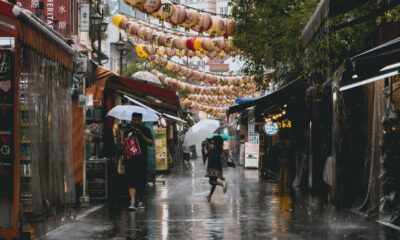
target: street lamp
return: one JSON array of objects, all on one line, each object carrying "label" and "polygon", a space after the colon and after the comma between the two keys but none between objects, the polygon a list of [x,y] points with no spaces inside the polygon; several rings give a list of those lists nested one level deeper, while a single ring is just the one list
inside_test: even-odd
[{"label": "street lamp", "polygon": [[96,25],[97,26],[101,24],[103,19],[103,18],[100,14],[96,12],[96,13],[91,16],[90,19],[92,25]]},{"label": "street lamp", "polygon": [[108,25],[109,23],[103,19],[101,23],[100,22],[101,26],[100,24],[101,32],[106,32],[108,27]]},{"label": "street lamp", "polygon": [[98,32],[97,33],[98,49],[97,56],[99,65],[102,65],[101,60],[101,41],[102,33],[107,31],[108,23],[108,22],[104,20],[103,16],[97,12],[96,12],[90,16],[90,22],[93,27],[94,31]]},{"label": "street lamp", "polygon": [[119,39],[118,41],[114,43],[117,50],[118,51],[120,52],[120,65],[119,74],[122,75],[122,70],[123,68],[122,63],[122,59],[123,57],[126,53],[126,48],[125,43],[122,39],[121,32],[119,35]]}]

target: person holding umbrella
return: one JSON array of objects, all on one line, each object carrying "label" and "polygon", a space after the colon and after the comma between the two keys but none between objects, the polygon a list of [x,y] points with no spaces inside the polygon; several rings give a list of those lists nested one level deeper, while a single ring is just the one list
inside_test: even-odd
[{"label": "person holding umbrella", "polygon": [[210,202],[217,185],[223,187],[223,192],[226,193],[227,189],[227,182],[223,180],[222,163],[223,159],[223,139],[221,136],[217,135],[217,136],[212,137],[208,154],[208,159],[207,172],[206,177],[209,177],[209,184],[211,185],[211,189],[209,194],[207,197],[207,201]]},{"label": "person holding umbrella", "polygon": [[143,114],[134,112],[131,116],[131,123],[124,132],[123,150],[126,180],[129,188],[130,203],[129,210],[135,210],[136,208],[144,208],[143,202],[142,202],[147,182],[147,145],[153,145],[153,138],[150,130],[142,124]]}]

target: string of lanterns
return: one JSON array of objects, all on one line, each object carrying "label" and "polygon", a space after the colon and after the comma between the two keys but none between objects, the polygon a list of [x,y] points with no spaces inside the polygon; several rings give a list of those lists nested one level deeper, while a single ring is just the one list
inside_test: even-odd
[{"label": "string of lanterns", "polygon": [[177,74],[190,80],[195,81],[200,83],[202,82],[208,85],[226,86],[224,85],[232,86],[244,86],[248,87],[255,88],[255,83],[252,77],[246,76],[223,76],[211,74],[196,70],[190,68],[173,62],[162,58],[156,55],[154,56],[150,56],[149,60],[156,65],[164,69]]},{"label": "string of lanterns", "polygon": [[178,80],[174,78],[168,77],[161,73],[155,70],[152,70],[151,73],[157,77],[163,84],[169,86],[174,89],[194,94],[220,95],[231,95],[236,97],[244,97],[255,93],[256,89],[255,85],[251,84],[245,85],[245,87],[235,86],[232,85],[228,86],[201,86],[192,84]]},{"label": "string of lanterns", "polygon": [[[168,48],[189,51],[186,56],[196,56],[203,57],[207,56],[213,58],[217,56],[224,57],[227,55],[234,55],[237,51],[234,50],[232,39],[222,38],[216,38],[212,39],[203,37],[188,37],[181,35],[166,34],[155,30],[155,29],[136,22],[128,20],[125,16],[117,14],[112,17],[113,22],[119,29],[123,29],[128,35],[139,38],[139,39],[157,44],[158,46],[162,46]],[[172,57],[172,53],[181,56],[182,54],[170,51]]]},{"label": "string of lanterns", "polygon": [[198,103],[190,100],[186,98],[186,99],[183,100],[183,104],[192,110],[201,111],[211,114],[215,115],[223,113],[223,114],[226,113],[227,107],[220,107],[210,106]]},{"label": "string of lanterns", "polygon": [[235,100],[234,102],[235,97],[231,97],[226,95],[204,95],[190,94],[186,97],[190,100],[197,102],[201,102],[206,104],[207,105],[211,105],[219,107],[226,106],[230,106],[235,104]]},{"label": "string of lanterns", "polygon": [[161,32],[167,34],[179,35],[183,35],[189,37],[197,37],[210,38],[214,39],[215,38],[225,38],[223,37],[206,35],[192,32],[183,31],[173,25],[169,26],[166,26],[163,21],[161,24],[159,24],[152,22],[148,19],[147,20],[142,20],[138,19],[134,16],[128,14],[124,12],[120,12],[118,13],[124,16],[129,20],[127,21],[131,21],[135,22],[141,26],[146,26],[157,31],[157,32]]},{"label": "string of lanterns", "polygon": [[213,36],[222,36],[227,37],[233,35],[236,29],[236,24],[232,19],[217,17],[219,16],[212,16],[208,13],[199,13],[199,12],[180,5],[175,5],[169,0],[124,0],[125,3],[142,12],[159,19],[162,21],[166,21],[172,25],[184,27],[186,31],[191,30],[201,33],[205,32]]}]

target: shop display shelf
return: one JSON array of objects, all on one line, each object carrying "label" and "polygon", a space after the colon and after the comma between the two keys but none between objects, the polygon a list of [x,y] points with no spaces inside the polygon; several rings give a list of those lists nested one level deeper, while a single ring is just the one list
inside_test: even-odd
[{"label": "shop display shelf", "polygon": [[12,133],[11,131],[0,131],[0,134],[9,135],[13,134]]}]

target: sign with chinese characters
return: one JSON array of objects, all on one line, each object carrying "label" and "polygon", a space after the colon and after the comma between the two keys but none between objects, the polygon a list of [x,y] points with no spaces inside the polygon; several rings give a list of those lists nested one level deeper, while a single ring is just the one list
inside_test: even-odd
[{"label": "sign with chinese characters", "polygon": [[274,122],[267,122],[269,123],[265,123],[264,128],[263,126],[264,131],[266,134],[266,135],[270,136],[274,136],[278,133],[279,129],[278,124]]},{"label": "sign with chinese characters", "polygon": [[83,32],[89,32],[90,20],[90,5],[88,4],[81,4],[80,21],[80,31]]},{"label": "sign with chinese characters", "polygon": [[278,122],[277,123],[279,128],[281,129],[288,128],[292,128],[292,123],[289,119],[286,119],[282,120]]},{"label": "sign with chinese characters", "polygon": [[39,18],[45,22],[48,26],[58,32],[65,37],[70,37],[72,28],[71,23],[72,23],[71,18],[72,13],[71,12],[71,0],[18,0],[18,4],[19,6],[28,10],[35,14]]}]

